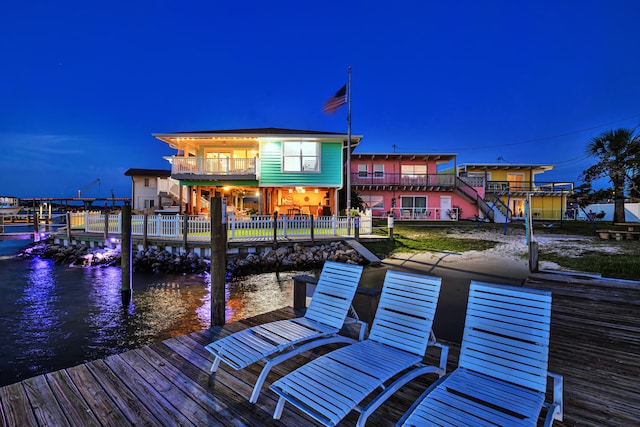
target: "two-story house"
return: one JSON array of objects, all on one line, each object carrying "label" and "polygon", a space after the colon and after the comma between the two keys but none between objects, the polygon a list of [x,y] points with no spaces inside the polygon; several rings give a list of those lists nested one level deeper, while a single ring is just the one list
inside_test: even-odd
[{"label": "two-story house", "polygon": [[131,193],[132,207],[135,211],[143,211],[152,213],[159,209],[172,205],[173,201],[167,189],[171,172],[170,170],[160,169],[151,169],[131,168],[125,172],[125,176],[131,177],[132,181]]},{"label": "two-story house", "polygon": [[[478,215],[478,207],[477,200],[483,198],[473,188],[458,179],[456,175],[456,154],[408,154],[386,153],[353,153],[351,159],[351,187],[362,199],[367,209],[371,209],[373,216],[381,217],[392,214],[399,219],[438,220],[456,220],[462,218],[472,218]],[[439,171],[439,168],[449,166],[445,171]]]},{"label": "two-story house", "polygon": [[573,183],[545,181],[539,178],[543,173],[553,169],[552,165],[531,164],[481,163],[466,163],[458,166],[459,175],[462,180],[484,186],[485,200],[496,212],[496,216],[507,216],[511,219],[523,218],[525,210],[525,200],[530,196],[533,219],[558,220],[566,216],[567,208],[567,200],[573,192]]},{"label": "two-story house", "polygon": [[[270,214],[274,212],[290,215],[300,214],[331,215],[338,212],[338,190],[344,186],[343,167],[347,155],[348,135],[341,133],[274,128],[260,128],[169,133],[152,135],[177,151],[175,155],[165,157],[171,164],[171,178],[179,183],[178,205],[188,213],[208,213],[209,199],[219,192],[226,200],[229,212],[239,216],[251,214]],[[351,135],[351,149],[358,145],[363,136]]]}]

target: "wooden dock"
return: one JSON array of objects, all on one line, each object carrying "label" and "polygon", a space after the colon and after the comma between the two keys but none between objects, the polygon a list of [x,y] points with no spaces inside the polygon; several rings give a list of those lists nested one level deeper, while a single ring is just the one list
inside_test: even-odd
[{"label": "wooden dock", "polygon": [[[249,319],[171,339],[146,347],[33,378],[0,388],[0,426],[119,426],[132,425],[169,426],[259,426],[280,425],[297,426],[316,425],[313,421],[287,405],[279,422],[272,419],[277,397],[267,388],[273,381],[301,364],[336,347],[328,346],[296,357],[274,368],[256,405],[249,404],[247,400],[259,372],[256,365],[238,372],[222,364],[213,377],[208,374],[212,356],[202,347],[213,340],[249,326],[295,316],[294,309],[285,308]],[[557,426],[604,426],[637,425],[640,421],[640,395],[636,381],[640,370],[638,358],[640,351],[640,290],[637,284],[617,282],[613,285],[595,279],[539,274],[531,277],[525,285],[553,290],[552,332],[550,370],[564,375],[565,420]],[[410,383],[395,394],[369,418],[368,426],[393,426],[425,388],[435,379],[426,375]],[[450,343],[449,371],[457,365],[459,345]],[[339,425],[355,425],[357,413],[353,412]],[[427,362],[435,363],[438,352],[427,356]]]}]

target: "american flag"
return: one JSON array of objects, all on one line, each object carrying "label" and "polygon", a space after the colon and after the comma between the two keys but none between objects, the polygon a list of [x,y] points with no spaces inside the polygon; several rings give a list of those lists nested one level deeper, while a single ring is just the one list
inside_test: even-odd
[{"label": "american flag", "polygon": [[324,113],[334,114],[340,107],[346,103],[346,83],[340,90],[336,92],[336,94],[325,103],[323,110]]}]

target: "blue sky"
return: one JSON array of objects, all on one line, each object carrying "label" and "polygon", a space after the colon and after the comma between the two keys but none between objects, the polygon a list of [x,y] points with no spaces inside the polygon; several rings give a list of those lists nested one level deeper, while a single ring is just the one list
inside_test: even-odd
[{"label": "blue sky", "polygon": [[635,128],[640,122],[640,54],[640,3],[634,0],[570,1],[327,1],[311,2],[289,1],[106,1],[4,1],[0,12],[0,167],[1,193],[23,197],[71,197],[96,178],[102,179],[86,196],[130,196],[130,179],[123,174],[129,168],[169,168],[162,156],[175,153],[151,133],[258,127],[282,127],[347,133],[346,106],[333,115],[322,114],[322,104],[347,81],[347,66],[352,66],[352,133],[365,135],[358,152],[398,152],[457,153],[459,162],[553,163],[557,168],[544,174],[546,180],[578,182],[578,174],[594,162],[584,154],[589,138],[616,127]]}]

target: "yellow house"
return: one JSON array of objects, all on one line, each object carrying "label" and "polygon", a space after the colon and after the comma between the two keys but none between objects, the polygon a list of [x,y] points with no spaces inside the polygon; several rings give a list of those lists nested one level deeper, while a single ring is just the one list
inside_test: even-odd
[{"label": "yellow house", "polygon": [[527,164],[507,164],[503,163],[493,164],[468,163],[458,166],[459,177],[483,181],[485,190],[485,201],[497,209],[510,219],[524,218],[525,201],[529,195],[531,199],[531,210],[534,219],[547,220],[559,220],[567,216],[567,199],[573,192],[573,182],[557,182],[545,181],[541,175],[545,172],[553,169],[553,165]]}]

